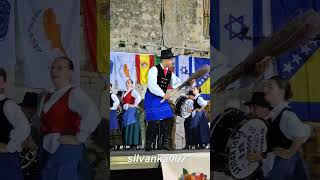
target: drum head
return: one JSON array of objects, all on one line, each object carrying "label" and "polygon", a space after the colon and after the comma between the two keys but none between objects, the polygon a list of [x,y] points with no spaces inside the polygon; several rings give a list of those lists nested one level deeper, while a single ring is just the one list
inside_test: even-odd
[{"label": "drum head", "polygon": [[187,97],[181,96],[176,100],[175,109],[175,113],[179,116],[180,116],[185,119],[189,117],[192,114],[188,112],[189,109],[193,109],[193,100],[189,99],[185,98]]},{"label": "drum head", "polygon": [[189,116],[192,114],[188,112],[188,110],[193,109],[193,100],[189,99],[188,99],[182,104],[181,109],[181,117],[185,119],[189,117]]},{"label": "drum head", "polygon": [[267,131],[267,127],[265,123],[260,119],[252,119],[248,120],[245,120],[239,124],[239,125],[235,130],[228,141],[226,153],[227,151],[227,166],[230,171],[231,175],[236,179],[244,179],[249,177],[255,174],[260,165],[256,160],[255,162],[247,160],[247,154],[253,152],[265,152],[267,148],[266,137]]}]

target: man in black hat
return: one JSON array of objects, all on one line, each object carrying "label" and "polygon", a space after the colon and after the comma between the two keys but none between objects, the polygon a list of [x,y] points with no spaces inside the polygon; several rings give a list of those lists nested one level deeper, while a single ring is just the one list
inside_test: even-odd
[{"label": "man in black hat", "polygon": [[[40,117],[36,116],[39,99],[38,98],[38,94],[33,92],[26,92],[23,99],[22,103],[19,104],[28,121],[31,126],[31,134],[23,144],[24,151],[21,155],[29,156],[28,155],[24,153],[30,152],[37,152],[36,148],[37,148],[41,141],[40,124]],[[31,164],[26,168],[23,171],[24,179],[26,180],[30,180],[39,179],[40,177],[38,164],[37,164],[35,160],[35,163]],[[38,157],[36,156],[36,157],[38,161]]]},{"label": "man in black hat", "polygon": [[40,134],[41,136],[40,129],[40,117],[37,118],[36,116],[38,104],[38,94],[33,92],[26,92],[24,96],[23,101],[19,104],[21,108],[27,119],[31,125],[31,137],[30,137],[25,141],[24,146],[26,148],[34,148],[40,141]]},{"label": "man in black hat", "polygon": [[272,109],[271,105],[266,101],[264,92],[254,92],[250,101],[244,103],[245,105],[249,107],[249,113],[252,115],[262,119],[266,120],[269,118],[271,109]]},{"label": "man in black hat", "polygon": [[[146,141],[145,150],[149,152],[152,148],[152,144],[155,137],[157,133],[156,122],[160,120],[160,135],[161,149],[166,150],[171,150],[171,137],[173,125],[173,117],[174,117],[172,109],[168,101],[170,99],[170,95],[167,92],[168,85],[171,84],[173,88],[177,88],[178,86],[182,84],[181,80],[168,69],[172,66],[172,59],[174,56],[171,50],[172,49],[169,49],[161,51],[161,63],[151,68],[148,73],[148,77],[147,90],[145,96],[144,106],[146,114],[146,120],[148,124],[146,134]],[[162,104],[161,102],[162,98],[166,100]]]},{"label": "man in black hat", "polygon": [[[190,149],[192,148],[190,142],[190,135],[189,128],[192,117],[191,114],[189,117],[185,119],[184,124],[185,133],[186,147],[185,145],[184,149]],[[195,95],[194,95],[192,91],[189,91],[186,95],[187,98],[193,100],[194,100]],[[189,112],[192,113],[193,109],[190,109]]]},{"label": "man in black hat", "polygon": [[[270,104],[266,101],[264,92],[254,92],[250,101],[244,103],[245,105],[249,107],[249,113],[254,116],[262,119],[265,120],[266,124],[269,124],[270,118],[270,112],[272,108]],[[266,158],[267,153],[261,152],[263,153],[249,153],[247,156],[248,160],[253,161],[261,161]],[[263,175],[263,174],[261,167],[258,171],[258,173],[251,179],[262,179]]]}]

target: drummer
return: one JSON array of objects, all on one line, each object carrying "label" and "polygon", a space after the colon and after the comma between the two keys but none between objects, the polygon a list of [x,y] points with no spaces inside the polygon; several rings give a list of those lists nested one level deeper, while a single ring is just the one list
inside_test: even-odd
[{"label": "drummer", "polygon": [[207,145],[209,142],[209,137],[210,135],[208,121],[204,108],[207,106],[207,103],[200,94],[202,90],[198,87],[192,87],[192,92],[194,96],[193,101],[194,99],[194,109],[192,113],[192,118],[190,124],[189,130],[191,134],[190,136],[191,138],[191,145],[192,145],[197,149],[204,149]]},{"label": "drummer", "polygon": [[[185,135],[186,147],[185,145],[184,149],[191,149],[192,147],[191,148],[190,138],[190,134],[189,129],[192,117],[191,114],[190,116],[186,118],[184,122]],[[186,96],[187,98],[192,100],[194,99],[194,95],[192,91],[189,91]],[[193,109],[190,109],[189,112],[192,113]]]},{"label": "drummer", "polygon": [[[265,120],[266,124],[269,124],[271,121],[270,116],[270,112],[272,108],[269,102],[266,101],[264,92],[254,92],[250,101],[244,103],[244,105],[248,106],[249,108],[249,114],[262,119]],[[267,154],[258,152],[259,153],[249,153],[247,157],[248,160],[251,161],[262,161],[262,168],[258,170],[258,173],[254,176],[258,179],[263,179],[263,174],[262,169],[266,169],[270,168],[268,165],[268,159],[264,159],[266,158],[265,155]]]}]

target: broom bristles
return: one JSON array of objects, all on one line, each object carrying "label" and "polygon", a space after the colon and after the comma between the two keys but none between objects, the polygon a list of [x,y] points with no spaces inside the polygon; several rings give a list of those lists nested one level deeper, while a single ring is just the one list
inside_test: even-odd
[{"label": "broom bristles", "polygon": [[179,90],[190,83],[193,79],[197,79],[201,77],[210,72],[210,66],[206,65],[200,69],[196,72],[191,75],[186,81],[177,88]]}]

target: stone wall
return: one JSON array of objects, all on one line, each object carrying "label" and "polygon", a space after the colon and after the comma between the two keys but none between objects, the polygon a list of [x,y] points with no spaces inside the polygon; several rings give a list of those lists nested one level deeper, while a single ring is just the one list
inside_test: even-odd
[{"label": "stone wall", "polygon": [[[173,48],[174,53],[179,54],[188,54],[190,53],[199,56],[204,56],[209,57],[210,44],[209,38],[204,35],[203,30],[203,10],[203,0],[163,0],[164,14],[163,34],[160,21],[161,7],[161,0],[133,0],[129,1],[121,0],[111,0],[111,44],[111,51],[119,51],[137,53],[158,53],[164,46]],[[162,34],[164,43],[162,45]]]}]

